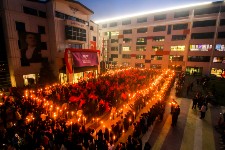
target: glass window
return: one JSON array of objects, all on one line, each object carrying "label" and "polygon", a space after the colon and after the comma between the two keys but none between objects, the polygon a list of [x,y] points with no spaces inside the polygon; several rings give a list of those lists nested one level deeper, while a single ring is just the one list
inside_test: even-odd
[{"label": "glass window", "polygon": [[176,46],[172,46],[170,47],[171,51],[185,51],[185,45],[180,45]]},{"label": "glass window", "polygon": [[172,41],[185,40],[186,39],[186,35],[172,35]]},{"label": "glass window", "polygon": [[96,41],[96,36],[93,36],[93,41]]},{"label": "glass window", "polygon": [[118,39],[111,39],[111,43],[118,43]]},{"label": "glass window", "polygon": [[63,19],[65,19],[65,14],[61,13],[62,12],[55,11],[55,17]]},{"label": "glass window", "polygon": [[46,33],[45,30],[45,26],[38,26],[38,33],[41,34],[45,34]]},{"label": "glass window", "polygon": [[15,24],[16,22],[16,30],[19,31],[25,31],[25,23],[16,21]]},{"label": "glass window", "polygon": [[143,63],[135,63],[135,67],[138,68],[145,68],[145,64]]},{"label": "glass window", "polygon": [[225,19],[221,19],[220,22],[220,26],[224,26],[225,24]]},{"label": "glass window", "polygon": [[123,30],[123,34],[132,34],[132,29],[127,29],[129,30]]},{"label": "glass window", "polygon": [[122,54],[122,58],[129,59],[131,58],[130,54]]},{"label": "glass window", "polygon": [[214,32],[206,32],[204,33],[192,33],[191,35],[191,39],[213,39],[214,37]]},{"label": "glass window", "polygon": [[151,39],[154,41],[164,41],[165,40],[165,36],[155,36]]},{"label": "glass window", "polygon": [[171,25],[168,25],[168,27],[167,34],[170,35],[171,33]]},{"label": "glass window", "polygon": [[131,51],[131,47],[129,46],[123,46],[122,49],[124,51]]},{"label": "glass window", "polygon": [[183,56],[181,55],[170,55],[169,58],[170,61],[183,61]]},{"label": "glass window", "polygon": [[153,28],[153,32],[157,32],[164,31],[166,30],[166,26],[156,26]]},{"label": "glass window", "polygon": [[127,25],[131,24],[131,20],[130,19],[128,20],[124,20],[122,21],[122,25]]},{"label": "glass window", "polygon": [[190,51],[207,51],[212,50],[212,45],[208,44],[196,44],[194,45],[190,45]]},{"label": "glass window", "polygon": [[118,51],[118,47],[111,47],[111,51]]},{"label": "glass window", "polygon": [[66,35],[66,39],[75,40],[82,41],[86,41],[86,30],[84,29],[79,28],[71,26],[66,25],[65,28]]},{"label": "glass window", "polygon": [[195,16],[198,15],[211,14],[220,12],[219,11],[220,7],[212,7],[210,8],[206,8],[196,9],[194,10],[194,14]]},{"label": "glass window", "polygon": [[225,32],[218,32],[218,38],[225,38]]},{"label": "glass window", "polygon": [[165,46],[152,46],[152,50],[157,51],[163,51],[164,47]]},{"label": "glass window", "polygon": [[173,25],[173,30],[181,30],[189,28],[188,27],[188,23],[183,23],[185,24],[177,24]]},{"label": "glass window", "polygon": [[183,11],[181,12],[175,12],[174,14],[174,18],[187,17],[189,16],[189,11]]},{"label": "glass window", "polygon": [[146,51],[146,46],[136,46],[136,51]]},{"label": "glass window", "polygon": [[154,21],[163,20],[167,19],[166,18],[166,14],[163,14],[159,15],[155,15],[154,17]]},{"label": "glass window", "polygon": [[152,69],[161,69],[162,68],[161,64],[151,64],[150,67]]},{"label": "glass window", "polygon": [[46,12],[40,11],[38,11],[38,16],[44,18],[48,17],[46,16]]},{"label": "glass window", "polygon": [[215,49],[217,51],[225,51],[225,45],[223,44],[216,44]]},{"label": "glass window", "polygon": [[147,17],[143,17],[141,18],[137,18],[137,23],[142,23],[147,22]]},{"label": "glass window", "polygon": [[122,62],[122,66],[125,67],[129,67],[130,65],[130,63],[128,62]]},{"label": "glass window", "polygon": [[131,43],[132,41],[132,39],[130,38],[124,38],[123,41],[123,43]]},{"label": "glass window", "polygon": [[38,11],[35,9],[27,7],[24,6],[23,8],[23,12],[30,15],[38,16]]},{"label": "glass window", "polygon": [[90,30],[94,31],[94,27],[92,26],[90,26]]},{"label": "glass window", "polygon": [[161,55],[151,55],[151,60],[162,60],[163,56]]},{"label": "glass window", "polygon": [[147,33],[148,29],[149,28],[139,28],[138,30],[137,28],[137,33]]},{"label": "glass window", "polygon": [[147,38],[145,37],[139,37],[138,39],[137,37],[136,45],[146,45],[147,43]]},{"label": "glass window", "polygon": [[193,28],[197,27],[201,27],[214,26],[216,25],[216,20],[205,20],[203,21],[197,21],[193,22]]},{"label": "glass window", "polygon": [[111,54],[111,58],[118,58],[118,54]]},{"label": "glass window", "polygon": [[136,55],[136,59],[145,59],[145,55]]},{"label": "glass window", "polygon": [[213,63],[225,63],[225,57],[214,57],[213,59]]},{"label": "glass window", "polygon": [[112,35],[110,36],[115,36],[119,35],[119,32],[117,31],[113,31],[109,33]]},{"label": "glass window", "polygon": [[193,62],[210,62],[210,56],[188,56],[188,61]]},{"label": "glass window", "polygon": [[116,27],[117,26],[117,22],[113,22],[108,25],[111,27]]}]

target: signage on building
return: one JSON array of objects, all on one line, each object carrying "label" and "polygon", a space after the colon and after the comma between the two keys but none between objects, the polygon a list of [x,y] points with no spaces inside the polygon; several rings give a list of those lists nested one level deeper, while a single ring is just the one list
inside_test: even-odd
[{"label": "signage on building", "polygon": [[98,64],[98,58],[97,53],[89,52],[72,52],[73,60],[75,66],[77,67],[92,66],[97,66]]},{"label": "signage on building", "polygon": [[79,22],[70,20],[66,20],[66,25],[72,26],[80,28],[86,29],[86,26],[83,24]]}]

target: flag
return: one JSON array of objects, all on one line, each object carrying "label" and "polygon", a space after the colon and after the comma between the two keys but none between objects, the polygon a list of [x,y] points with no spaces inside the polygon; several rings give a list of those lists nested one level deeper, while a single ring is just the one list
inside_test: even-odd
[{"label": "flag", "polygon": [[90,41],[90,49],[95,50],[96,50],[96,41]]}]

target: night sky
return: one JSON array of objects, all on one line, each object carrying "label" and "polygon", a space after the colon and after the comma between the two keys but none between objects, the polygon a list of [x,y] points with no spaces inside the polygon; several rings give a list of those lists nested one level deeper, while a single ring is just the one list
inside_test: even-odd
[{"label": "night sky", "polygon": [[178,6],[181,6],[189,4],[205,2],[220,1],[218,0],[77,0],[86,6],[90,9],[94,11],[94,14],[91,19],[94,21],[99,20],[115,17],[121,16],[122,15],[126,15],[138,13],[148,11],[166,8]]}]

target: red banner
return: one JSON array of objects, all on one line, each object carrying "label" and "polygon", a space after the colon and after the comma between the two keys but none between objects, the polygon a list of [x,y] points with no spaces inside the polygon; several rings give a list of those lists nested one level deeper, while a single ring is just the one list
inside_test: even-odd
[{"label": "red banner", "polygon": [[96,41],[90,41],[90,49],[95,50],[96,50]]},{"label": "red banner", "polygon": [[[89,52],[95,54],[96,54],[97,57],[97,52],[100,56],[100,51],[98,50],[84,49],[80,49],[68,48],[66,49],[65,50],[64,57],[66,65],[67,68],[69,73],[71,74],[72,72],[72,67],[70,67],[70,65],[68,61],[68,51],[70,51],[73,55],[73,52]],[[85,61],[83,62],[89,62],[89,60]]]}]

